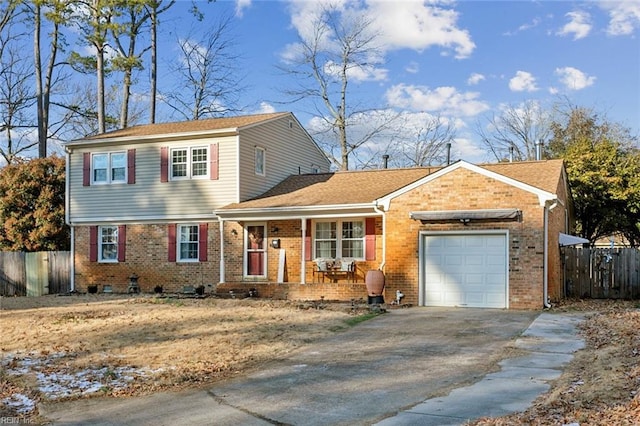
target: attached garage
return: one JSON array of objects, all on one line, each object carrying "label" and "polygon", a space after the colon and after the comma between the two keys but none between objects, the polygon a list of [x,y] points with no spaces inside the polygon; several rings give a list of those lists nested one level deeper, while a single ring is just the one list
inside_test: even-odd
[{"label": "attached garage", "polygon": [[508,231],[471,231],[469,232],[420,233],[420,304],[424,306],[448,306],[498,308],[508,308]]}]

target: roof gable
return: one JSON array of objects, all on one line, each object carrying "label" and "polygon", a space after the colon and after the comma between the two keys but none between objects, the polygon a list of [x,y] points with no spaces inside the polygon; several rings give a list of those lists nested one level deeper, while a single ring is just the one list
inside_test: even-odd
[{"label": "roof gable", "polygon": [[[537,195],[541,206],[547,201],[556,200],[555,187],[551,183],[555,176],[555,186],[560,176],[556,173],[545,173],[545,168],[552,170],[558,169],[561,170],[562,164],[562,160],[550,160],[546,162],[516,163],[501,163],[492,165],[480,166],[474,165],[465,161],[461,160],[420,179],[390,194],[379,199],[377,202],[387,210],[392,199],[438,178],[461,168],[463,168],[531,193]],[[509,174],[524,179],[530,179],[536,182],[541,188],[509,176]],[[544,163],[550,163],[545,167]],[[506,166],[510,164],[510,170]],[[535,169],[537,173],[532,173]]]}]

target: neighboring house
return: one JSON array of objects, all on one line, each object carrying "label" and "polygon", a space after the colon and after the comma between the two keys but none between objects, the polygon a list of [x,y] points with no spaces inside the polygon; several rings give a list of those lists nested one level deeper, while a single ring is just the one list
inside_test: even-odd
[{"label": "neighboring house", "polygon": [[[440,168],[389,169],[290,176],[261,196],[215,209],[225,241],[220,248],[222,256],[218,291],[255,288],[260,296],[296,299],[350,300],[368,297],[364,281],[369,270],[383,270],[386,278],[386,302],[393,301],[398,290],[405,295],[401,302],[416,305],[538,309],[563,296],[559,236],[572,231],[572,205],[563,160],[506,163],[478,166],[462,161]],[[355,277],[316,272],[317,258],[347,258],[356,260]]]},{"label": "neighboring house", "polygon": [[[291,113],[274,113],[229,118],[207,119],[189,122],[141,125],[81,139],[66,144],[67,165],[66,218],[71,228],[73,261],[72,288],[84,292],[89,285],[108,286],[115,292],[127,292],[130,276],[136,274],[142,291],[152,291],[156,285],[162,285],[166,291],[180,291],[186,286],[213,286],[219,281],[221,256],[220,227],[213,210],[228,204],[244,201],[263,193],[291,175],[329,172],[330,162]],[[242,261],[226,257],[227,266]]]}]

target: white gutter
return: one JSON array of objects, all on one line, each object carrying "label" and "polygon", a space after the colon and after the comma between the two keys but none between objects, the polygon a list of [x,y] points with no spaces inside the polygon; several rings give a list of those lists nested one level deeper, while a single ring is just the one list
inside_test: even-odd
[{"label": "white gutter", "polygon": [[224,221],[219,219],[220,242],[220,250],[219,281],[221,283],[225,283],[225,268],[224,245]]},{"label": "white gutter", "polygon": [[74,263],[75,255],[75,228],[71,226],[70,231],[70,239],[71,237],[70,246],[70,261],[69,259],[70,265],[70,292],[75,292],[75,261]]},{"label": "white gutter", "polygon": [[307,218],[303,217],[301,219],[301,239],[302,243],[301,246],[302,250],[301,251],[301,276],[300,280],[302,285],[306,284],[306,232]]},{"label": "white gutter", "polygon": [[70,169],[70,158],[71,150],[65,148],[65,175],[66,173],[65,182],[65,222],[70,228],[70,257],[69,261],[70,265],[70,292],[75,291],[75,228],[70,222],[70,175],[69,177]]},{"label": "white gutter", "polygon": [[555,208],[558,204],[557,200],[553,200],[553,202],[548,208],[546,201],[544,207],[544,232],[543,265],[543,306],[546,308],[551,308],[551,304],[549,303],[548,290],[548,254],[549,232],[549,228],[548,224],[549,220],[549,212]]},{"label": "white gutter", "polygon": [[381,211],[377,205],[375,205],[374,208],[375,211],[382,216],[382,261],[379,267],[379,270],[383,271],[386,264],[386,212],[382,210]]}]

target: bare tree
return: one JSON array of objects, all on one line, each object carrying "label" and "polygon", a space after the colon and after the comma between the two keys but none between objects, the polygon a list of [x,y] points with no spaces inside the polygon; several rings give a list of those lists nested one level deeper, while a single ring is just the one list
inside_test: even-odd
[{"label": "bare tree", "polygon": [[541,141],[546,141],[550,134],[550,112],[542,108],[540,104],[535,101],[527,101],[519,105],[507,105],[499,115],[494,114],[488,118],[488,123],[484,126],[477,124],[477,133],[480,137],[482,142],[498,161],[504,161],[509,158],[517,161],[532,160],[536,159],[536,145]]},{"label": "bare tree", "polygon": [[114,19],[122,12],[120,8],[125,0],[75,0],[76,12],[75,19],[81,32],[81,39],[94,49],[95,54],[92,58],[84,57],[76,52],[72,53],[71,61],[77,69],[85,72],[93,66],[96,76],[96,103],[97,133],[105,133],[107,122],[105,100],[105,77],[107,61],[105,55],[108,46],[107,39],[109,32],[115,30],[118,26]]},{"label": "bare tree", "polygon": [[217,23],[212,25],[201,40],[195,41],[190,37],[179,39],[180,56],[172,68],[172,73],[178,82],[174,89],[165,94],[165,103],[185,119],[197,120],[201,118],[219,116],[238,110],[237,106],[239,95],[243,89],[240,85],[242,78],[238,66],[239,56],[234,49],[230,32],[231,18],[222,16]]},{"label": "bare tree", "polygon": [[[341,14],[335,6],[327,6],[318,10],[310,24],[311,31],[309,35],[301,35],[297,46],[298,50],[280,69],[297,81],[298,88],[291,88],[284,91],[293,102],[303,101],[311,101],[314,105],[316,117],[323,122],[317,135],[324,136],[330,135],[329,144],[334,146],[325,150],[336,167],[342,170],[348,170],[350,157],[354,157],[357,150],[381,132],[386,131],[398,115],[392,115],[366,132],[349,133],[351,129],[359,126],[363,117],[374,109],[360,109],[349,101],[350,83],[356,80],[355,74],[367,74],[380,60],[379,49],[376,42],[378,35],[373,29],[372,21],[361,15]],[[333,153],[333,147],[339,152],[338,156]]]},{"label": "bare tree", "polygon": [[[419,167],[437,165],[446,163],[448,156],[448,151],[456,136],[456,130],[452,123],[440,116],[434,116],[427,114],[417,114],[419,115],[403,116],[400,125],[404,131],[397,133],[404,135],[400,140],[395,136],[390,153],[391,163],[399,167]],[[406,137],[413,134],[413,138]]]},{"label": "bare tree", "polygon": [[[60,29],[70,18],[72,4],[71,0],[32,0],[30,12],[34,22],[34,68],[37,104],[39,157],[44,159],[47,155],[47,146],[49,137],[52,136],[49,127],[51,104],[51,96],[54,86],[61,81],[55,78],[54,69],[60,65],[57,61],[57,56],[63,47],[61,43],[62,34]],[[46,22],[50,23],[51,27],[47,37],[48,55],[46,66],[43,66],[42,53],[44,47],[42,43],[43,14]]]},{"label": "bare tree", "polygon": [[134,70],[138,70],[143,68],[142,61],[142,55],[152,47],[149,45],[137,52],[136,46],[145,24],[151,17],[146,7],[148,2],[150,4],[155,4],[155,0],[143,0],[142,2],[128,3],[123,6],[124,12],[122,15],[124,18],[120,25],[111,28],[114,44],[118,55],[112,59],[112,65],[115,69],[123,72],[122,95],[122,99],[120,111],[119,127],[124,128],[128,126],[130,98],[133,75]]},{"label": "bare tree", "polygon": [[150,123],[155,123],[156,115],[157,93],[157,41],[158,17],[175,4],[175,0],[168,0],[163,4],[163,0],[156,0],[148,3],[145,7],[149,16],[151,21],[150,30],[150,34],[151,42],[150,46],[151,52],[150,75],[150,104],[149,119]]},{"label": "bare tree", "polygon": [[35,95],[32,89],[31,77],[33,72],[30,62],[23,56],[21,47],[17,45],[4,48],[0,60],[0,130],[5,141],[0,147],[0,154],[7,164],[11,164],[18,160],[21,154],[25,154],[39,143],[30,135],[35,127],[30,111],[36,101]]}]

